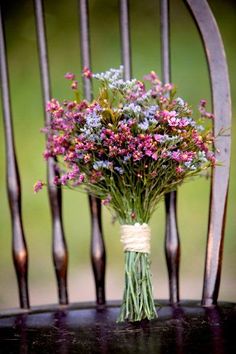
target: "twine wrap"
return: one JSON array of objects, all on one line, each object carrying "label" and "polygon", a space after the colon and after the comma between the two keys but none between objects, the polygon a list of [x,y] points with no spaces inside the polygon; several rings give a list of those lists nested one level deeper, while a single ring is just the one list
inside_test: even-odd
[{"label": "twine wrap", "polygon": [[142,224],[136,223],[133,225],[121,225],[121,235],[120,239],[123,246],[124,251],[131,251],[143,253],[150,253],[150,249],[151,231],[150,227],[145,223]]}]

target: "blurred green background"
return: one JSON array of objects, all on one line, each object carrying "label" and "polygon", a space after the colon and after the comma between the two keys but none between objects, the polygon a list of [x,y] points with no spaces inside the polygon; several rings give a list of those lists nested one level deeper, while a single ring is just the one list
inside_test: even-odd
[{"label": "blurred green background", "polygon": [[[24,227],[30,256],[29,265],[29,280],[32,304],[57,302],[57,294],[51,257],[51,229],[50,214],[46,190],[37,195],[33,194],[32,186],[38,178],[45,180],[45,163],[42,157],[44,146],[44,137],[39,131],[43,124],[43,112],[33,8],[33,1],[16,1],[3,1],[6,23],[7,48],[9,60],[11,95],[16,147],[22,184],[22,203]],[[178,215],[181,240],[181,261],[180,290],[182,298],[201,298],[207,226],[209,186],[209,181],[203,178],[199,178],[184,185],[180,188],[178,196]],[[202,46],[198,33],[189,13],[181,0],[171,0],[171,35],[172,81],[177,84],[180,96],[184,97],[195,109],[201,97],[210,101],[210,94],[208,73]],[[80,73],[80,51],[78,9],[76,0],[66,1],[60,0],[56,2],[47,0],[45,4],[46,23],[53,96],[59,99],[72,97],[63,75],[69,71]],[[69,250],[69,295],[71,301],[93,300],[95,295],[89,258],[90,226],[87,197],[81,193],[67,190],[63,193],[63,210],[66,236]],[[133,75],[139,79],[150,70],[161,71],[160,54],[159,1],[130,0],[133,67]],[[121,61],[120,56],[118,1],[100,0],[90,0],[90,13],[92,68],[95,72],[119,66]],[[6,192],[3,125],[1,119],[0,128],[0,298],[0,307],[18,307],[16,281],[11,259],[11,232],[10,217]],[[236,244],[236,209],[235,205],[236,185],[236,166],[232,158],[231,180],[230,184],[220,299],[236,301],[235,270]],[[211,0],[209,3],[216,18],[224,41],[230,72],[233,106],[233,133],[232,156],[236,154],[236,125],[234,121],[236,102],[236,43],[235,39],[236,27],[236,6],[234,1]],[[123,255],[119,240],[119,228],[117,224],[112,225],[109,213],[103,209],[104,231],[108,256],[107,279],[107,299],[121,298],[123,285]],[[152,267],[155,297],[164,298],[168,297],[167,275],[163,249],[164,241],[164,206],[162,202],[152,219],[151,226],[153,231],[152,246]]]}]

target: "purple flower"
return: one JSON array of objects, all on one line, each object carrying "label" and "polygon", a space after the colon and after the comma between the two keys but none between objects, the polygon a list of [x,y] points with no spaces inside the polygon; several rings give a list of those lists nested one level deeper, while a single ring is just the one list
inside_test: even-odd
[{"label": "purple flower", "polygon": [[124,172],[123,168],[119,167],[114,167],[114,171],[115,169],[121,176]]},{"label": "purple flower", "polygon": [[146,131],[149,127],[149,123],[148,119],[144,119],[143,121],[138,124],[138,127],[143,130]]}]

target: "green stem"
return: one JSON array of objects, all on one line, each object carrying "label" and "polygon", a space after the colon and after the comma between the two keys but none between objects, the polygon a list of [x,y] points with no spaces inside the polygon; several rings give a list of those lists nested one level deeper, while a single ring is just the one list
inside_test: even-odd
[{"label": "green stem", "polygon": [[151,319],[157,318],[157,315],[154,302],[152,290],[151,280],[150,263],[150,258],[149,254],[145,253],[140,253],[131,251],[127,251],[125,254],[125,286],[123,298],[123,301],[120,312],[117,322],[123,322],[127,320],[131,322],[140,321],[144,319],[152,320]]}]

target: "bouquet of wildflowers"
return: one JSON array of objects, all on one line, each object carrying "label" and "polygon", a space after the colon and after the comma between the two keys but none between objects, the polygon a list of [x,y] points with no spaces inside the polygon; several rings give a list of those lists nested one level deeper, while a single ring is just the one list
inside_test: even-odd
[{"label": "bouquet of wildflowers", "polygon": [[[150,241],[151,233],[148,224],[151,216],[164,194],[177,188],[186,178],[197,174],[215,163],[214,155],[211,150],[212,134],[201,125],[204,118],[213,118],[206,110],[206,103],[203,99],[200,104],[200,123],[193,120],[191,107],[180,97],[175,98],[176,90],[172,84],[163,85],[154,71],[145,77],[146,83],[134,79],[123,81],[123,67],[112,69],[104,73],[93,74],[86,68],[83,73],[88,79],[94,78],[99,81],[100,86],[98,96],[91,102],[80,100],[74,75],[69,73],[65,77],[72,80],[72,87],[76,92],[76,100],[60,103],[53,98],[47,105],[47,110],[51,115],[51,125],[46,127],[47,145],[44,158],[56,157],[61,167],[61,177],[55,179],[55,184],[77,187],[82,186],[92,195],[100,198],[103,204],[108,206],[121,224],[121,241],[124,247],[125,257],[125,289],[119,320],[139,321],[143,319],[152,319],[157,317],[153,298],[150,267]],[[44,185],[40,180],[35,186],[36,191]]]}]

